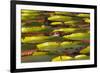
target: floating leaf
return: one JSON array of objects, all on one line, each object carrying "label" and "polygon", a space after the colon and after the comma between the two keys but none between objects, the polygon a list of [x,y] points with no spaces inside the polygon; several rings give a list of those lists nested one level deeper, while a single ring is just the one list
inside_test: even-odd
[{"label": "floating leaf", "polygon": [[74,32],[78,30],[77,28],[59,28],[61,29],[56,29],[52,32],[59,32],[60,31],[66,33],[70,33]]},{"label": "floating leaf", "polygon": [[90,17],[90,14],[77,14],[78,17]]},{"label": "floating leaf", "polygon": [[52,31],[52,28],[44,27],[23,27],[22,29],[22,33],[33,32],[48,32]]},{"label": "floating leaf", "polygon": [[40,12],[41,11],[31,10],[22,9],[21,12],[22,13],[32,13],[32,14]]},{"label": "floating leaf", "polygon": [[38,44],[37,47],[39,50],[43,50],[50,51],[54,51],[54,50],[59,48],[59,43],[53,42],[45,42],[47,43]]},{"label": "floating leaf", "polygon": [[74,41],[76,42],[63,42],[61,43],[61,47],[65,49],[71,49],[74,48],[72,49],[77,48],[84,47],[86,45],[84,43],[78,42]]},{"label": "floating leaf", "polygon": [[90,51],[90,46],[87,46],[87,47],[81,50],[80,53],[85,54],[89,53]]},{"label": "floating leaf", "polygon": [[22,58],[21,61],[22,62],[24,63],[29,62],[27,63],[32,62],[50,62],[53,57],[55,57],[55,55],[42,55],[44,56],[40,55],[42,56],[28,56],[20,57]]},{"label": "floating leaf", "polygon": [[71,20],[72,21],[68,21],[64,22],[64,24],[69,25],[74,25],[79,24],[79,21]]},{"label": "floating leaf", "polygon": [[39,56],[46,55],[49,53],[47,52],[35,52],[31,55],[35,56]]},{"label": "floating leaf", "polygon": [[35,16],[41,15],[38,13],[31,14],[29,13],[24,13],[20,15],[23,17],[33,17],[37,18]]},{"label": "floating leaf", "polygon": [[62,37],[66,39],[77,40],[89,40],[90,38],[90,34],[88,33],[73,33],[69,35],[65,35]]},{"label": "floating leaf", "polygon": [[52,62],[61,61],[65,61],[74,59],[70,56],[56,56],[58,57],[54,57],[52,60]]},{"label": "floating leaf", "polygon": [[32,50],[37,47],[35,46],[37,45],[29,44],[23,43],[25,44],[21,44],[21,49],[22,51],[27,50]]},{"label": "floating leaf", "polygon": [[52,16],[48,18],[48,20],[53,21],[67,21],[72,19],[72,17],[68,16],[55,15],[56,16]]},{"label": "floating leaf", "polygon": [[37,43],[42,42],[47,40],[49,38],[46,36],[33,36],[29,37],[24,37],[26,38],[22,39],[22,43]]},{"label": "floating leaf", "polygon": [[79,55],[75,56],[75,59],[78,60],[83,60],[91,58],[90,57],[86,55]]},{"label": "floating leaf", "polygon": [[49,25],[62,25],[64,23],[60,22],[53,22]]},{"label": "floating leaf", "polygon": [[90,19],[88,18],[84,18],[84,20],[86,23],[90,23]]},{"label": "floating leaf", "polygon": [[75,15],[73,13],[69,12],[64,12],[56,11],[55,14],[58,15],[68,15],[66,16],[70,15],[68,16],[72,15],[70,16]]}]

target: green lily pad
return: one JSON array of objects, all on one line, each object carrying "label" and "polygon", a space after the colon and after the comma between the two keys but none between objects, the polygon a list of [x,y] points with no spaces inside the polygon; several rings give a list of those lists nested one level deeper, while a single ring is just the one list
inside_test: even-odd
[{"label": "green lily pad", "polygon": [[62,42],[61,45],[62,48],[65,49],[71,49],[78,48],[86,46],[86,44],[79,42],[74,41],[76,42],[69,42],[65,41],[67,42]]},{"label": "green lily pad", "polygon": [[90,34],[88,33],[74,33],[69,35],[65,35],[62,37],[66,39],[77,40],[89,40],[90,38]]},{"label": "green lily pad", "polygon": [[26,43],[28,44],[23,43],[25,44],[21,44],[21,49],[22,51],[27,50],[35,49],[36,47],[36,45],[30,44]]},{"label": "green lily pad", "polygon": [[86,14],[82,13],[84,14],[78,14],[75,16],[82,17],[88,17],[89,19],[90,15],[91,14]]},{"label": "green lily pad", "polygon": [[53,42],[44,42],[46,43],[38,44],[37,47],[40,51],[41,50],[49,51],[53,51],[59,48],[59,43]]},{"label": "green lily pad", "polygon": [[70,16],[74,16],[75,14],[71,12],[64,12],[56,11],[55,14],[58,15],[65,15]]},{"label": "green lily pad", "polygon": [[71,20],[72,21],[67,21],[63,23],[66,25],[76,25],[80,23],[79,21]]},{"label": "green lily pad", "polygon": [[40,56],[47,55],[49,53],[47,52],[35,52],[31,55],[36,56]]},{"label": "green lily pad", "polygon": [[62,25],[64,23],[60,22],[53,22],[49,25]]},{"label": "green lily pad", "polygon": [[87,47],[81,50],[80,53],[85,54],[90,53],[90,46],[87,46]]},{"label": "green lily pad", "polygon": [[30,63],[35,62],[50,62],[53,57],[55,57],[55,55],[44,55],[42,56],[27,56],[21,57],[21,62],[23,63],[27,63],[32,62]]},{"label": "green lily pad", "polygon": [[22,26],[25,27],[33,27],[36,26],[34,27],[44,25],[44,23],[42,22],[32,22],[28,24],[27,23],[23,23]]},{"label": "green lily pad", "polygon": [[22,9],[21,12],[22,13],[31,13],[29,14],[33,13],[31,14],[38,13],[41,11],[31,10]]},{"label": "green lily pad", "polygon": [[70,56],[56,56],[58,57],[54,57],[52,60],[52,62],[61,61],[65,61],[72,60],[74,59]]},{"label": "green lily pad", "polygon": [[70,33],[74,32],[78,30],[77,28],[59,28],[61,29],[56,29],[52,32],[59,32],[60,31],[66,33]]},{"label": "green lily pad", "polygon": [[90,19],[88,18],[84,18],[84,21],[89,24],[90,23]]},{"label": "green lily pad", "polygon": [[56,16],[52,16],[48,18],[48,20],[53,21],[67,21],[72,19],[72,17],[68,16],[55,15]]},{"label": "green lily pad", "polygon": [[21,31],[22,29],[22,33],[33,32],[48,32],[52,31],[52,28],[44,27],[22,27]]},{"label": "green lily pad", "polygon": [[22,39],[22,43],[39,43],[44,42],[50,37],[46,36],[33,36],[31,37],[24,37],[26,38]]},{"label": "green lily pad", "polygon": [[75,55],[75,60],[86,60],[90,58],[89,56],[85,55],[77,55],[76,57]]}]

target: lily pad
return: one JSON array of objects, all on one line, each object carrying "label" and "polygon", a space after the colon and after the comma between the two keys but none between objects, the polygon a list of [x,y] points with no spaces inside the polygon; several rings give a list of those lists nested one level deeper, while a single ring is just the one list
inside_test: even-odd
[{"label": "lily pad", "polygon": [[65,35],[62,37],[66,39],[77,40],[89,40],[90,38],[90,34],[88,33],[73,33],[69,35]]},{"label": "lily pad", "polygon": [[75,59],[78,60],[86,60],[90,58],[89,56],[85,55],[79,55],[75,56]]},{"label": "lily pad", "polygon": [[70,56],[56,56],[58,57],[54,57],[52,60],[52,62],[61,61],[65,61],[72,60],[74,59]]}]

